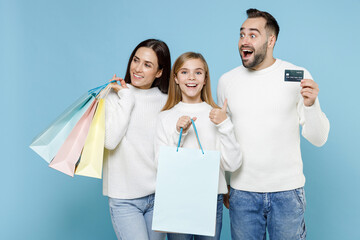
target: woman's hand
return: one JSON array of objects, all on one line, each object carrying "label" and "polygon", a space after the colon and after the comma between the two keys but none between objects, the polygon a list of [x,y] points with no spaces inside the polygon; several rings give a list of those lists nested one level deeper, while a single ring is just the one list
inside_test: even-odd
[{"label": "woman's hand", "polygon": [[115,73],[113,77],[110,81],[110,82],[113,81],[119,81],[121,85],[120,85],[115,82],[109,84],[114,91],[117,92],[125,88],[128,88],[125,83],[124,79],[117,77]]},{"label": "woman's hand", "polygon": [[217,109],[217,108],[212,109],[209,115],[210,120],[215,124],[217,125],[221,123],[225,120],[227,119],[226,110],[227,112],[227,99],[225,99],[223,106],[221,109]]},{"label": "woman's hand", "polygon": [[[183,133],[186,133],[190,127],[192,123],[191,120],[191,118],[188,116],[183,116],[179,118],[176,125],[176,129],[179,133],[182,127],[183,129]],[[197,118],[195,117],[193,118],[192,119],[194,122]]]}]

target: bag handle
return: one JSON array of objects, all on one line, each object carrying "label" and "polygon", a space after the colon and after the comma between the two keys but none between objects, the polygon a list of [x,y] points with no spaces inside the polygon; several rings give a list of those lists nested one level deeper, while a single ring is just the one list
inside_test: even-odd
[{"label": "bag handle", "polygon": [[111,83],[116,82],[116,80],[114,80],[112,81],[107,83],[95,88],[89,90],[88,92],[90,93],[97,92],[96,95],[98,95],[102,89],[103,89],[109,85]]},{"label": "bag handle", "polygon": [[[196,136],[198,142],[201,150],[204,155],[204,152],[200,142],[197,130],[194,122],[193,119],[191,119],[192,125],[194,129]],[[177,149],[177,153],[180,146],[181,139],[183,131],[183,128],[181,128],[180,131],[178,144]]]},{"label": "bag handle", "polygon": [[111,90],[111,86],[107,85],[105,88],[100,91],[96,97],[97,99],[101,99],[106,98],[106,97],[110,91]]}]

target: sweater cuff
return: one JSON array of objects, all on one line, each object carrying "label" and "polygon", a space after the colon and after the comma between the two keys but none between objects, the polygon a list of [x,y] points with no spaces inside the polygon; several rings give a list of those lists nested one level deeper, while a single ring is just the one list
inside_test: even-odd
[{"label": "sweater cuff", "polygon": [[313,105],[311,106],[305,106],[304,104],[304,109],[305,113],[321,112],[320,104],[318,98],[319,97],[317,97]]},{"label": "sweater cuff", "polygon": [[216,125],[216,126],[221,133],[222,131],[222,133],[231,131],[233,129],[233,125],[229,117],[227,117],[224,121]]},{"label": "sweater cuff", "polygon": [[[177,147],[179,139],[180,135],[180,132],[176,131],[178,130],[176,128],[173,135],[173,141]],[[185,134],[183,131],[180,145],[181,147],[183,144],[183,142],[186,135],[187,137],[187,135],[189,131],[188,130]]]},{"label": "sweater cuff", "polygon": [[124,98],[123,97],[128,95],[132,93],[131,92],[130,89],[126,88],[119,90],[117,93],[120,98]]},{"label": "sweater cuff", "polygon": [[133,94],[130,89],[122,89],[118,91],[117,94],[120,99],[128,104],[128,105],[133,106],[135,103],[135,98]]}]

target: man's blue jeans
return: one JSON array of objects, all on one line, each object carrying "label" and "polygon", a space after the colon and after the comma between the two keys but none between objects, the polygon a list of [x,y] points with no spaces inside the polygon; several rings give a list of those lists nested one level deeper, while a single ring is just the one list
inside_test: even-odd
[{"label": "man's blue jeans", "polygon": [[300,188],[288,191],[268,193],[260,193],[243,191],[230,188],[230,207],[229,211],[231,227],[231,235],[233,240],[266,240],[266,227],[268,230],[270,240],[301,240],[306,239],[306,233],[304,215],[306,204],[304,189]]},{"label": "man's blue jeans", "polygon": [[214,237],[202,236],[198,235],[186,234],[182,234],[168,233],[168,240],[215,240],[219,240],[220,238],[222,225],[223,205],[223,194],[219,194],[218,196],[216,222],[216,232]]},{"label": "man's blue jeans", "polygon": [[130,200],[123,199],[109,198],[110,213],[114,229],[118,239],[125,240],[165,240],[166,234],[157,232],[151,230],[152,226],[153,211],[154,201],[154,193],[145,197],[134,199],[128,199]]}]

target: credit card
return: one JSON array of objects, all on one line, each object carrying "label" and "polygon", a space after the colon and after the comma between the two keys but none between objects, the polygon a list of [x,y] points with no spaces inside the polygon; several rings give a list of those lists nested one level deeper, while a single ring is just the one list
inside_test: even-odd
[{"label": "credit card", "polygon": [[302,70],[285,70],[285,76],[284,81],[299,82],[303,79],[304,75],[304,71]]}]

